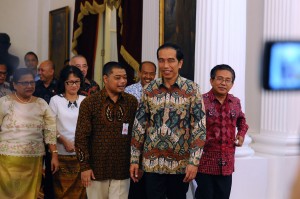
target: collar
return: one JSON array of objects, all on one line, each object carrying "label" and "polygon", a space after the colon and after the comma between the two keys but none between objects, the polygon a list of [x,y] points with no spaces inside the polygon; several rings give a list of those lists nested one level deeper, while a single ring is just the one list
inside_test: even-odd
[{"label": "collar", "polygon": [[[179,75],[178,76],[174,84],[170,86],[173,86],[171,87],[176,86],[181,89],[184,83],[184,79],[185,81],[186,79],[182,77]],[[164,79],[163,78],[159,78],[157,81],[158,87],[166,87],[164,83]]]},{"label": "collar", "polygon": [[[105,87],[100,91],[101,95],[103,95],[105,99],[107,99],[111,100],[111,99],[108,94]],[[120,93],[117,101],[122,100],[120,99],[124,99],[124,92],[123,92],[121,93]]]},{"label": "collar", "polygon": [[[214,100],[218,101],[218,100],[215,96],[212,90],[212,88],[208,93],[204,94],[204,97],[208,97],[210,101],[214,101]],[[226,98],[225,98],[224,102],[231,101],[233,101],[233,96],[231,94],[227,94]]]}]

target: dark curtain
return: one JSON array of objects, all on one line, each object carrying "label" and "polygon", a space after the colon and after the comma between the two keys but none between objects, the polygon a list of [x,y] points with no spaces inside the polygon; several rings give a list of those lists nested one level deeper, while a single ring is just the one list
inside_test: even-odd
[{"label": "dark curtain", "polygon": [[128,85],[135,83],[134,78],[134,71],[138,72],[138,66],[141,61],[142,45],[142,27],[143,5],[143,0],[134,0],[126,1],[126,0],[121,2],[122,15],[121,13],[121,19],[119,15],[117,18],[117,35],[118,53],[118,57],[119,61],[125,66],[128,78]]},{"label": "dark curtain", "polygon": [[[89,79],[93,79],[94,73],[94,66],[95,56],[97,41],[98,19],[98,13],[93,13],[89,12],[89,14],[84,16],[81,21],[82,25],[83,23],[81,30],[78,21],[79,14],[82,13],[81,6],[85,5],[86,2],[88,2],[92,5],[93,4],[93,0],[76,0],[75,3],[74,19],[73,24],[73,39],[74,37],[75,31],[80,29],[80,33],[78,37],[76,37],[76,42],[77,45],[73,47],[73,51],[75,54],[79,54],[84,56],[86,58],[89,68],[87,75],[88,80]],[[97,4],[103,4],[103,0],[96,0]]]}]

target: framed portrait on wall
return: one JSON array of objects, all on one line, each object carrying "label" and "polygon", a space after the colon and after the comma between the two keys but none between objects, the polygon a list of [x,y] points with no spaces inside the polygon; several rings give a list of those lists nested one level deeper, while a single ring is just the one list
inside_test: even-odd
[{"label": "framed portrait on wall", "polygon": [[64,61],[69,58],[69,8],[67,5],[66,7],[60,8],[49,12],[49,59],[54,62],[55,68],[55,76],[58,77],[61,69],[64,67]]},{"label": "framed portrait on wall", "polygon": [[180,70],[180,75],[191,80],[194,80],[194,70],[195,50],[196,16],[196,0],[160,0],[160,9],[159,13],[160,21],[159,31],[160,29],[159,38],[160,45],[167,42],[171,42],[176,44],[180,46],[184,54],[184,60],[182,68]]}]

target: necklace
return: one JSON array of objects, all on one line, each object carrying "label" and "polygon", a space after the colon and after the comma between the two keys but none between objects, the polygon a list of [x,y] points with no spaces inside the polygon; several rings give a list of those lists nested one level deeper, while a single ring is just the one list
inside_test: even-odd
[{"label": "necklace", "polygon": [[19,98],[16,93],[17,92],[14,93],[16,97],[21,103],[26,104],[31,102],[32,96],[29,97],[31,98],[27,101],[24,101]]},{"label": "necklace", "polygon": [[64,95],[63,95],[65,99],[69,102],[68,104],[68,108],[75,109],[73,108],[78,108],[77,101],[79,97],[78,95],[76,99],[76,100],[72,102]]}]

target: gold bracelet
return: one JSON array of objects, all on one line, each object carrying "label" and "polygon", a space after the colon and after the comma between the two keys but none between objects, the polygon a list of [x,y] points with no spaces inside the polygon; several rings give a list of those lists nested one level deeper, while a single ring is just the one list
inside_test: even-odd
[{"label": "gold bracelet", "polygon": [[50,152],[52,153],[58,153],[58,150],[54,150],[52,151]]}]

